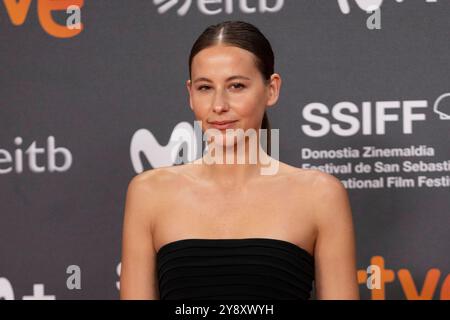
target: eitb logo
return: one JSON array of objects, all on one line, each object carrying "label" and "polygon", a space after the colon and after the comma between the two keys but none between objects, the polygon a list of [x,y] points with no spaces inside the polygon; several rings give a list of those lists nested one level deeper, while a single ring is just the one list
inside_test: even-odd
[{"label": "eitb logo", "polygon": [[196,6],[200,12],[206,15],[214,15],[222,13],[231,14],[235,12],[248,13],[246,14],[259,13],[272,13],[280,11],[284,5],[284,0],[264,0],[254,1],[252,6],[249,2],[249,0],[217,0],[213,2],[210,0],[153,0],[154,5],[156,5],[158,13],[163,14],[174,8],[179,16],[185,16],[191,8]]}]

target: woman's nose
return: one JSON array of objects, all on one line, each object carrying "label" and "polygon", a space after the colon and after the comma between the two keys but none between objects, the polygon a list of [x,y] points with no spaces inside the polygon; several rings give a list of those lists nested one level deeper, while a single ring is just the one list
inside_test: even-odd
[{"label": "woman's nose", "polygon": [[213,103],[213,107],[214,111],[219,113],[228,110],[228,104],[226,94],[223,90],[217,90],[214,96]]}]

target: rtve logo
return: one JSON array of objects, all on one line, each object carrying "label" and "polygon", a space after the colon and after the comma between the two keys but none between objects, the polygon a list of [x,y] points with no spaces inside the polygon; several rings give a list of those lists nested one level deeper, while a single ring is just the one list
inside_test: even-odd
[{"label": "rtve logo", "polygon": [[[80,21],[81,12],[80,9],[84,4],[84,0],[36,0],[37,13],[41,27],[51,36],[59,38],[70,38],[78,35],[83,29],[83,25]],[[11,21],[14,26],[21,26],[26,20],[32,0],[3,0],[3,5]],[[66,25],[61,25],[54,20],[52,15],[53,11],[64,11],[69,14],[72,14],[67,18]]]},{"label": "rtve logo", "polygon": [[[258,3],[254,6],[250,6],[247,0],[196,0],[197,7],[200,12],[206,15],[215,15],[224,12],[230,15],[235,10],[233,5],[234,5],[236,1],[240,12],[249,14],[257,12],[262,13],[270,12],[271,13],[280,11],[283,8],[284,0],[259,0],[254,2]],[[175,6],[179,5],[177,12],[178,15],[183,16],[188,12],[192,5],[193,0],[153,0],[153,2],[158,8],[158,13],[163,14]],[[270,2],[271,5],[267,4]]]},{"label": "rtve logo", "polygon": [[[357,278],[360,285],[365,284],[370,290],[372,300],[386,300],[386,288],[389,283],[395,282],[397,277],[403,292],[407,300],[430,300],[434,299],[445,300],[450,300],[450,275],[443,272],[437,268],[432,268],[427,271],[423,282],[421,286],[413,278],[411,273],[408,269],[404,268],[397,271],[385,268],[385,259],[381,256],[373,256],[371,259],[371,264],[367,270],[357,270]],[[440,291],[438,288],[440,281],[441,285]]]}]

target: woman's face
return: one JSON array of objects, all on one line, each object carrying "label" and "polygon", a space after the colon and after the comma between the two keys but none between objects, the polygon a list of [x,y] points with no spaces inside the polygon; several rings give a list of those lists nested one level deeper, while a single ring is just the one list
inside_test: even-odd
[{"label": "woman's face", "polygon": [[[259,129],[266,107],[274,105],[278,98],[281,79],[278,74],[273,74],[269,84],[265,83],[262,75],[256,66],[253,53],[234,46],[216,45],[202,50],[194,56],[191,67],[191,79],[186,82],[190,98],[190,106],[194,113],[197,120],[202,121],[202,129],[219,128],[211,122],[218,121],[235,121],[227,128],[246,130],[250,128]],[[220,133],[225,133],[224,128]],[[231,143],[235,143],[234,138]]]}]

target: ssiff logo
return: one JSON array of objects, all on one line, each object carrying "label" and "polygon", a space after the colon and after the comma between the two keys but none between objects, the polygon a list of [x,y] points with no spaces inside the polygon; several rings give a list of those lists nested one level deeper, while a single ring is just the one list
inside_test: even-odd
[{"label": "ssiff logo", "polygon": [[[78,35],[83,29],[83,25],[81,22],[81,8],[84,4],[84,0],[60,0],[56,1],[52,0],[36,0],[37,4],[37,13],[40,25],[51,36],[58,38],[70,38]],[[32,0],[3,0],[3,4],[10,19],[12,24],[15,26],[20,26],[24,24],[28,14]],[[66,20],[66,24],[62,25],[54,21],[53,14],[54,11],[64,11],[68,14],[70,14]]]},{"label": "ssiff logo", "polygon": [[[320,102],[311,102],[302,108],[302,116],[307,123],[301,126],[303,133],[311,137],[322,137],[332,132],[336,135],[341,136],[352,136],[360,133],[363,135],[386,135],[388,125],[395,126],[397,122],[401,125],[403,134],[413,134],[413,124],[422,121],[427,121],[426,113],[429,103],[427,100],[406,100],[404,101],[377,101],[373,103],[369,101],[363,101],[361,107],[350,101],[341,101],[330,107]],[[433,105],[433,112],[441,120],[450,120],[450,93],[444,93],[437,98]]]}]

